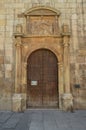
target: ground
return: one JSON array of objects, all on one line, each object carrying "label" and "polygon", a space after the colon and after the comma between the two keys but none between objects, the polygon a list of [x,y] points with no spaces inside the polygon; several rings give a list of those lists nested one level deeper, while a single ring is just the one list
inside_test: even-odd
[{"label": "ground", "polygon": [[8,111],[0,111],[0,130],[86,130],[86,111],[84,110],[80,110],[73,112],[75,113],[61,111],[59,110],[27,110],[23,113],[19,113]]}]

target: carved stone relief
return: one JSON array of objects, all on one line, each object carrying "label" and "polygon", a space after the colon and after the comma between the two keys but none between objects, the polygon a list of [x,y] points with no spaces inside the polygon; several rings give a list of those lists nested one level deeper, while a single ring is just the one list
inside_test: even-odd
[{"label": "carved stone relief", "polygon": [[29,34],[36,35],[49,35],[58,34],[59,30],[58,25],[58,20],[54,17],[56,16],[40,16],[36,17],[32,16],[34,17],[28,17],[27,22],[27,31]]}]

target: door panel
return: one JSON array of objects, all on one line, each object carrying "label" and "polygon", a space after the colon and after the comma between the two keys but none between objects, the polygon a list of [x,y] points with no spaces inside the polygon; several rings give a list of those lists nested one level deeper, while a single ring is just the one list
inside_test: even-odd
[{"label": "door panel", "polygon": [[28,74],[27,79],[27,84],[28,82],[27,89],[27,93],[28,91],[27,95],[28,103],[27,101],[28,106],[42,106],[42,99],[41,101],[42,97],[42,93],[41,89],[42,85],[41,87],[42,81],[42,72],[41,74],[42,70],[42,54],[40,54],[39,50],[37,53],[33,53],[30,57],[28,61],[27,68],[27,76]]},{"label": "door panel", "polygon": [[28,107],[50,107],[48,106],[54,107],[58,105],[58,93],[57,78],[58,74],[57,61],[56,57],[51,51],[42,49],[40,50],[38,50],[32,53],[30,57],[29,56],[27,63],[28,61],[27,66],[27,103]]},{"label": "door panel", "polygon": [[44,91],[43,96],[43,105],[46,106],[57,106],[57,60],[53,53],[49,51],[46,52],[45,50],[43,57],[43,62],[44,60],[43,65],[43,84],[44,82],[43,89],[44,87],[43,93]]}]

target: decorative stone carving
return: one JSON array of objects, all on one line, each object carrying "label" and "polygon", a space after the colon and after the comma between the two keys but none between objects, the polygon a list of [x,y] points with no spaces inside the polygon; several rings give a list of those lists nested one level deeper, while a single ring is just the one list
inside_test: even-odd
[{"label": "decorative stone carving", "polygon": [[22,26],[23,25],[20,24],[16,25],[16,33],[22,33]]},{"label": "decorative stone carving", "polygon": [[32,16],[34,17],[28,17],[27,22],[27,30],[29,34],[36,35],[48,35],[57,34],[59,31],[58,24],[58,20],[54,18],[56,17],[50,16],[40,16],[36,17]]},{"label": "decorative stone carving", "polygon": [[69,28],[68,25],[64,24],[63,27],[63,33],[68,33],[69,32]]}]

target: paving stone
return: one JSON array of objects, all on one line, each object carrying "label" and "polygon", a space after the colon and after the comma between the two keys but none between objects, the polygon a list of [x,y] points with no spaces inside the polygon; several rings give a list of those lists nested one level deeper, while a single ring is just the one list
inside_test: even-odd
[{"label": "paving stone", "polygon": [[[76,111],[73,113],[69,112],[65,112],[57,110],[28,110],[23,113],[5,112],[0,112],[0,119],[3,118],[1,119],[5,118],[1,123],[0,121],[0,130],[86,130],[86,111]],[[6,114],[6,118],[5,117]]]},{"label": "paving stone", "polygon": [[20,121],[17,126],[15,130],[28,130],[30,126],[31,120],[31,113],[27,112],[24,112],[24,115],[22,116]]},{"label": "paving stone", "polygon": [[11,112],[1,112],[0,115],[0,123],[4,123],[5,122],[11,117],[13,113]]},{"label": "paving stone", "polygon": [[37,112],[33,112],[32,115],[31,122],[30,126],[28,130],[35,130],[33,129],[38,130],[43,130],[43,116],[42,112],[38,111]]},{"label": "paving stone", "polygon": [[2,128],[8,129],[15,128],[19,121],[22,115],[23,114],[18,113],[14,113],[9,120],[5,123],[4,124]]},{"label": "paving stone", "polygon": [[39,120],[35,121],[37,120],[33,121],[32,120],[30,127],[29,126],[28,130],[43,130],[43,125],[42,121],[37,121]]}]

